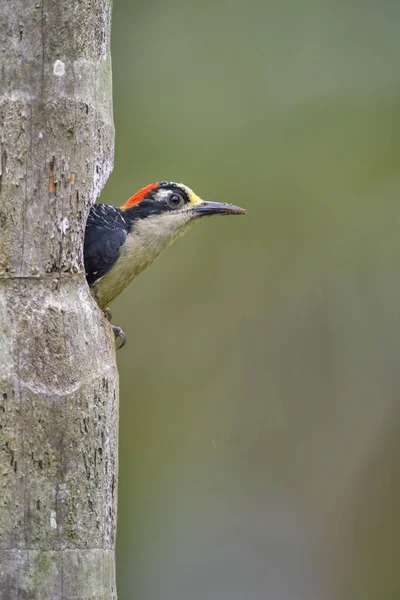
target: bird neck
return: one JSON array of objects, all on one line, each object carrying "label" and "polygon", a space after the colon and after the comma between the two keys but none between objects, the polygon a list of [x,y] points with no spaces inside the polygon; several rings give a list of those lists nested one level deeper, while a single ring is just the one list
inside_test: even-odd
[{"label": "bird neck", "polygon": [[189,224],[189,219],[187,215],[178,213],[164,212],[152,213],[145,216],[138,211],[136,206],[126,212],[126,216],[130,220],[131,226],[131,233],[139,245],[156,257],[161,252],[177,238],[185,232]]}]

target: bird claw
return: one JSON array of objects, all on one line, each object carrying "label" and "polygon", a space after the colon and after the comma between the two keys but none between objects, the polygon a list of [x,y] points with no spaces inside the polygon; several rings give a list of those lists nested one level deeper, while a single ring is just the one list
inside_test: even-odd
[{"label": "bird claw", "polygon": [[126,341],[126,336],[123,330],[119,327],[111,324],[112,314],[112,312],[109,307],[104,310],[104,315],[108,322],[110,322],[111,327],[116,338],[120,338],[120,343],[117,347],[116,350],[120,349],[125,345]]},{"label": "bird claw", "polygon": [[117,347],[116,350],[120,349],[125,345],[126,341],[126,336],[124,332],[121,328],[117,326],[111,325],[113,331],[116,338],[120,338],[120,343]]}]

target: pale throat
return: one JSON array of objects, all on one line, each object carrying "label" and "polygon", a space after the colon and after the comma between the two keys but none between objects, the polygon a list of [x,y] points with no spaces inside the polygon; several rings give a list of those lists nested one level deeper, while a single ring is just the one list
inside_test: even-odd
[{"label": "pale throat", "polygon": [[129,284],[135,278],[143,271],[151,265],[154,261],[173,241],[187,230],[191,222],[190,215],[183,213],[172,213],[147,217],[140,221],[135,223],[120,252],[120,258],[107,274],[101,278],[101,286],[96,282],[92,288],[92,292],[101,308],[105,309]]},{"label": "pale throat", "polygon": [[134,241],[134,245],[139,247],[132,249],[135,256],[141,255],[140,260],[146,261],[147,260],[152,261],[178,237],[186,231],[191,221],[190,214],[185,211],[177,213],[172,212],[160,215],[150,216],[134,224],[132,235]]}]

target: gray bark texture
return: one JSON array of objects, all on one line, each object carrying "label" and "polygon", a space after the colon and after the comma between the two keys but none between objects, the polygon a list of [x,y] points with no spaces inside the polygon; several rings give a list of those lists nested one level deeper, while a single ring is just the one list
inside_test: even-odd
[{"label": "gray bark texture", "polygon": [[84,278],[82,255],[83,234],[88,210],[105,183],[113,165],[114,136],[112,106],[110,40],[111,0],[1,0],[0,8],[0,600],[34,599],[41,600],[111,600],[116,598],[114,551],[116,524],[118,380],[112,331],[91,296]]}]

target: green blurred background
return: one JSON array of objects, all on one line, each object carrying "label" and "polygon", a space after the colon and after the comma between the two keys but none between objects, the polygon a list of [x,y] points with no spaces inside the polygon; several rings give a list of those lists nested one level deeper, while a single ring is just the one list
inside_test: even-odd
[{"label": "green blurred background", "polygon": [[400,271],[400,71],[399,0],[316,0],[250,1],[114,0],[113,63],[116,152],[115,170],[100,200],[119,205],[143,185],[158,180],[184,181],[205,199],[233,202],[249,209],[247,217],[206,220],[177,242],[113,304],[114,320],[127,332],[128,344],[118,356],[121,377],[118,578],[120,600],[392,600],[400,597],[399,545],[400,527]]}]

